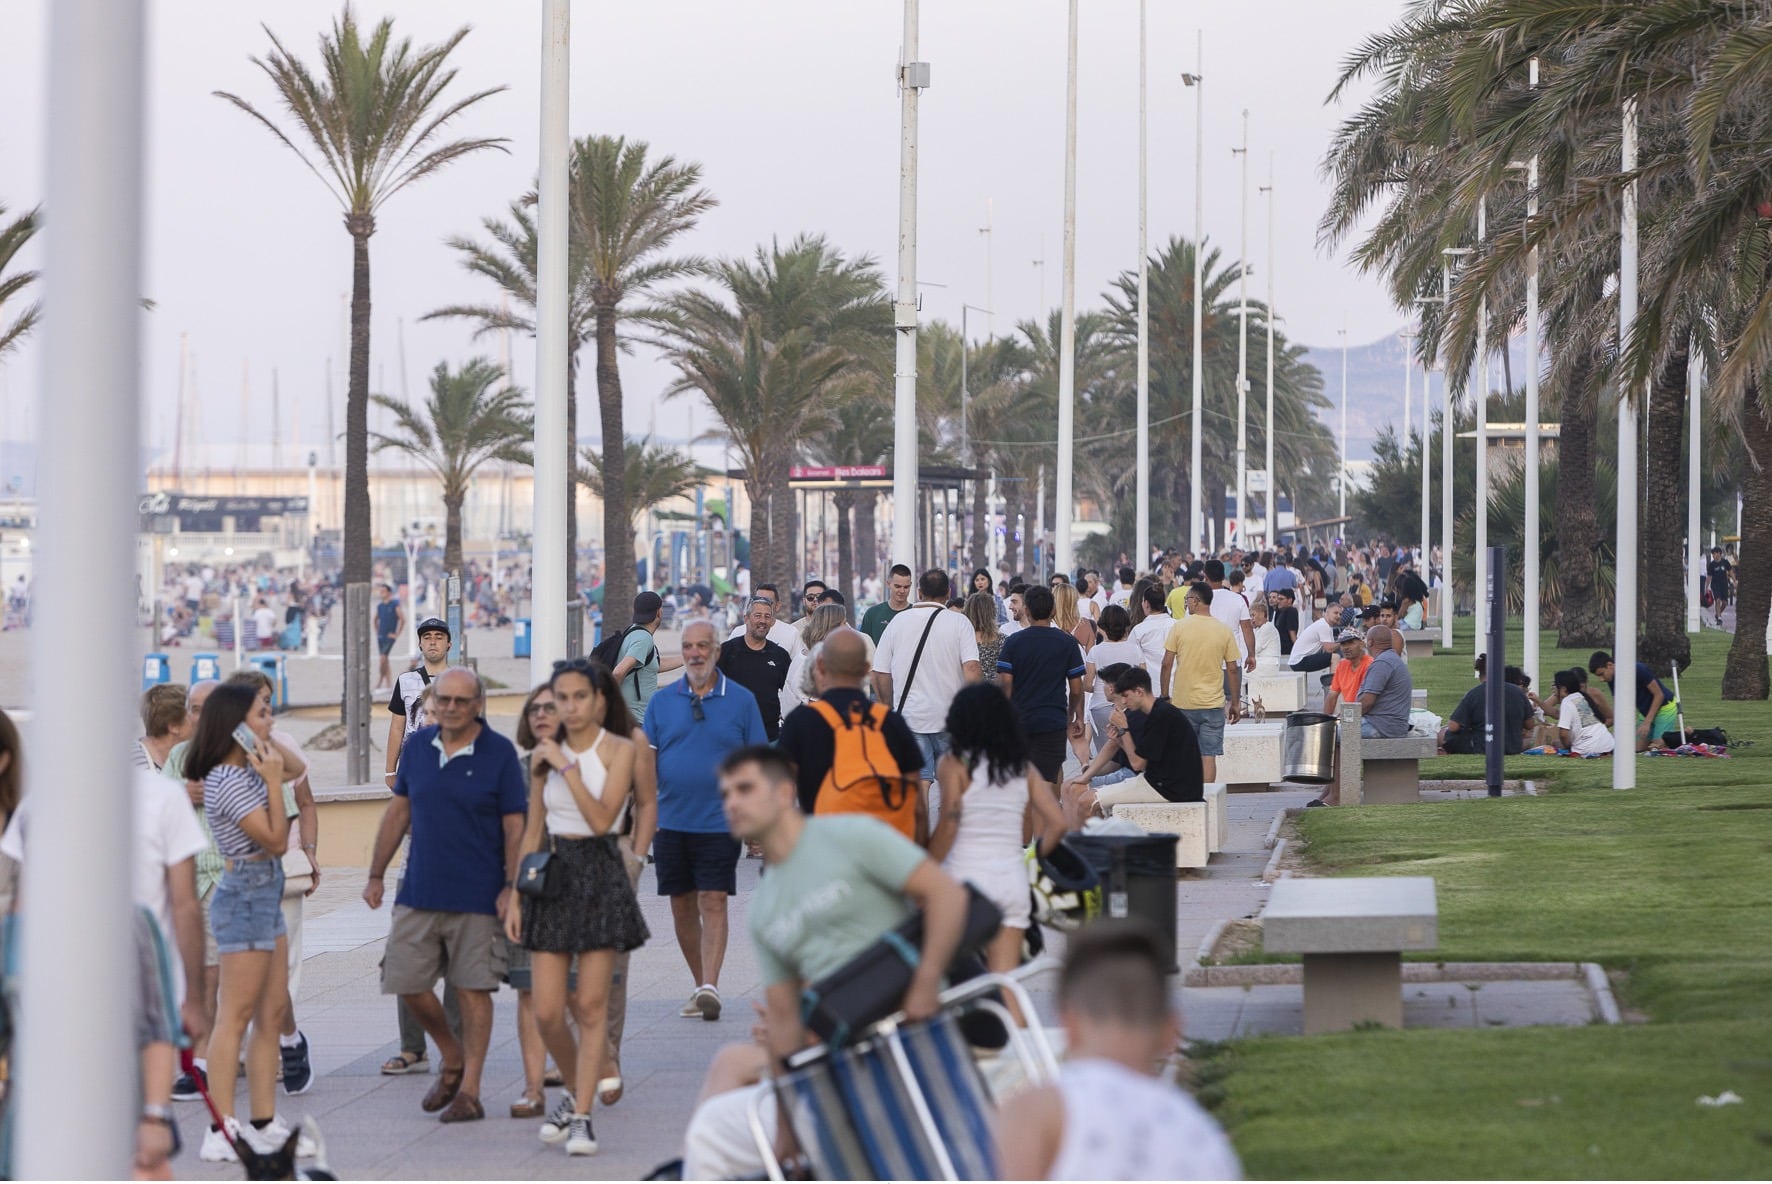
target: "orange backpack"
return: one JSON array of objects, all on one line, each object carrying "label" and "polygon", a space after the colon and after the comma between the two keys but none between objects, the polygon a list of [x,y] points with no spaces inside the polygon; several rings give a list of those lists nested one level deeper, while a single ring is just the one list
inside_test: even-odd
[{"label": "orange backpack", "polygon": [[832,727],[834,747],[833,763],[821,783],[815,802],[815,814],[860,813],[887,823],[912,840],[918,842],[917,821],[921,790],[920,770],[903,771],[886,744],[882,729],[889,710],[884,704],[857,702],[845,713],[820,698],[809,705]]}]

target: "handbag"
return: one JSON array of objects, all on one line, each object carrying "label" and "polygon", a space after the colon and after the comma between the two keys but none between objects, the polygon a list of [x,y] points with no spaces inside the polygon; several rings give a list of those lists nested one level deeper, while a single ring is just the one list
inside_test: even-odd
[{"label": "handbag", "polygon": [[553,837],[549,835],[548,850],[525,855],[520,861],[514,886],[519,894],[538,900],[551,900],[558,897],[563,887],[562,870],[555,857]]},{"label": "handbag", "polygon": [[[802,991],[801,1018],[806,1027],[827,1042],[841,1046],[870,1026],[898,1011],[920,960],[924,920],[920,910],[862,950],[852,959]],[[976,955],[998,931],[1003,917],[999,909],[973,885],[967,882],[968,903],[964,928],[948,977],[971,978],[983,969]]]}]

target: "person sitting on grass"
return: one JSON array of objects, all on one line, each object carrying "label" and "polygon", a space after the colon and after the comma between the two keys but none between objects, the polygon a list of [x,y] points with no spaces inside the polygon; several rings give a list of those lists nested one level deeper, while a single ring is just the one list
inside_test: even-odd
[{"label": "person sitting on grass", "polygon": [[[1679,703],[1647,664],[1638,661],[1635,672],[1635,704],[1638,723],[1635,749],[1640,752],[1652,748],[1667,747],[1665,736],[1678,727]],[[1605,683],[1616,701],[1619,696],[1615,686],[1616,664],[1612,656],[1602,651],[1596,651],[1590,658],[1587,670]]]},{"label": "person sitting on grass", "polygon": [[1577,668],[1556,672],[1554,682],[1560,693],[1557,724],[1559,748],[1583,757],[1609,754],[1615,750],[1615,739],[1609,727],[1599,719],[1584,690],[1583,672]]},{"label": "person sitting on grass", "polygon": [[1184,1091],[1152,1073],[1176,1048],[1181,1035],[1181,1020],[1172,1005],[1157,931],[1139,922],[1097,921],[1071,938],[1059,983],[1059,1011],[1069,1050],[1057,1083],[1023,1090],[1004,1101],[994,1121],[999,1171],[1009,1180],[1240,1180],[1242,1167],[1222,1127]]},{"label": "person sitting on grass", "polygon": [[[1478,654],[1473,662],[1478,684],[1468,690],[1455,708],[1438,738],[1440,751],[1447,754],[1475,755],[1485,752],[1487,694],[1486,683],[1486,655]],[[1532,717],[1532,708],[1523,691],[1511,683],[1504,683],[1502,690],[1505,725],[1502,729],[1503,751],[1505,755],[1518,755],[1523,749],[1523,737],[1526,721]]]}]

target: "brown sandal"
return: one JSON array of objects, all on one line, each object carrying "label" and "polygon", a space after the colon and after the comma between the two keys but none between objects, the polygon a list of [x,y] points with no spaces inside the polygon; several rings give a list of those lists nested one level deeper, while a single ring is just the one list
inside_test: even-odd
[{"label": "brown sandal", "polygon": [[545,1095],[536,1095],[526,1094],[510,1105],[510,1117],[522,1119],[532,1119],[544,1116],[546,1109]]},{"label": "brown sandal", "polygon": [[421,1102],[423,1112],[432,1113],[442,1110],[453,1102],[460,1090],[464,1075],[465,1065],[452,1068],[446,1066],[441,1068],[436,1081]]},{"label": "brown sandal", "polygon": [[477,1096],[464,1092],[458,1092],[449,1106],[438,1116],[441,1123],[458,1123],[481,1120],[485,1117],[484,1109]]}]

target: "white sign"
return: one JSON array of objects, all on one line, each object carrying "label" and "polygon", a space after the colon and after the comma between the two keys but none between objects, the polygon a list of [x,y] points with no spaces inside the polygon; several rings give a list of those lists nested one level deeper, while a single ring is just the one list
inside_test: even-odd
[{"label": "white sign", "polygon": [[1247,486],[1250,492],[1266,492],[1268,488],[1268,474],[1267,470],[1246,469]]}]

